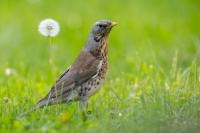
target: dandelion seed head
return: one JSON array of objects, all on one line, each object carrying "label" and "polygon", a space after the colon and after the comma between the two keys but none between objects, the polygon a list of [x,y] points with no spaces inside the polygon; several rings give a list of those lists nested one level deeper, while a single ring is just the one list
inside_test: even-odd
[{"label": "dandelion seed head", "polygon": [[10,68],[6,68],[5,71],[5,75],[8,76],[12,75],[15,71],[15,70]]},{"label": "dandelion seed head", "polygon": [[57,36],[60,30],[60,26],[59,26],[58,22],[52,19],[46,19],[42,21],[41,21],[38,28],[39,32],[44,36],[49,37],[53,37]]}]

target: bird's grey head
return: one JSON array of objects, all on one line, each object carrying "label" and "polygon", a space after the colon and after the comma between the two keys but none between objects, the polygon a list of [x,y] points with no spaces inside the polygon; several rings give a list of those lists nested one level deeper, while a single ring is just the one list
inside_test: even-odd
[{"label": "bird's grey head", "polygon": [[94,40],[98,42],[99,41],[104,37],[107,37],[109,33],[113,27],[114,26],[116,25],[116,22],[114,22],[107,20],[99,20],[101,21],[97,21],[93,26],[91,31],[92,37],[93,35]]},{"label": "bird's grey head", "polygon": [[116,25],[118,24],[115,22],[114,22],[107,20],[101,20],[96,22],[95,22],[92,27],[90,34],[88,38],[85,46],[85,50],[89,51],[93,51],[101,44],[100,41],[101,40],[106,38],[109,34],[112,28]]}]

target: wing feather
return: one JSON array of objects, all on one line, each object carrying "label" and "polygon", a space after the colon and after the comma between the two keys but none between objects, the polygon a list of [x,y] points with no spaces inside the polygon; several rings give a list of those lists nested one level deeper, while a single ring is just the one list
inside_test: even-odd
[{"label": "wing feather", "polygon": [[[86,81],[96,74],[97,74],[98,70],[98,66],[100,62],[100,60],[96,59],[93,55],[88,52],[85,52],[83,49],[71,67],[64,72],[52,87],[50,91],[45,98],[39,101],[40,102],[42,102],[44,100],[51,99],[59,97],[75,88],[79,85]],[[47,100],[50,101],[52,100]]]}]

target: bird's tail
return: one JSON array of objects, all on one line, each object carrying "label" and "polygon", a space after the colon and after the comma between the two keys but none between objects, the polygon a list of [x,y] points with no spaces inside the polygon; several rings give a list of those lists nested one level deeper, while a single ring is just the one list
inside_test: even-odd
[{"label": "bird's tail", "polygon": [[17,118],[21,118],[29,114],[30,113],[35,111],[40,108],[37,104],[36,106],[35,106],[31,108],[27,111],[20,114],[19,115]]},{"label": "bird's tail", "polygon": [[67,99],[63,100],[53,99],[55,98],[50,98],[50,95],[47,95],[47,96],[39,101],[36,105],[37,106],[34,106],[31,108],[26,112],[21,113],[18,117],[19,118],[21,118],[31,113],[32,112],[33,112],[40,108],[44,108],[46,106],[53,105],[59,103],[63,103],[67,101],[69,102],[69,100]]},{"label": "bird's tail", "polygon": [[22,113],[17,117],[20,118],[21,118],[37,110],[41,108],[43,108],[48,105],[49,105],[49,100],[48,100],[44,98],[45,99],[41,99],[37,104],[37,105],[34,106],[27,111]]}]

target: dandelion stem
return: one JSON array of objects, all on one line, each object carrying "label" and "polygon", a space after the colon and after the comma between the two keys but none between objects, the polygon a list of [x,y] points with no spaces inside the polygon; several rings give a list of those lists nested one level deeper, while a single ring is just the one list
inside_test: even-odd
[{"label": "dandelion stem", "polygon": [[53,42],[53,38],[52,37],[48,37],[49,43],[49,64],[50,66],[51,72],[53,79],[55,76],[55,70],[56,72],[54,62],[53,51],[54,47]]}]

